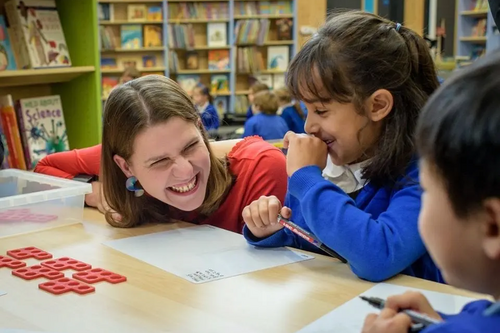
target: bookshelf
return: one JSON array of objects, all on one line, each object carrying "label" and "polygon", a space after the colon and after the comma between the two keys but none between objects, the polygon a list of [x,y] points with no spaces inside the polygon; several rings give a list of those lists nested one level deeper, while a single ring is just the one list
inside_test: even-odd
[{"label": "bookshelf", "polygon": [[[56,68],[4,70],[0,72],[0,95],[12,95],[13,100],[52,95],[60,95],[70,148],[78,148],[98,144],[101,140],[101,104],[99,100],[100,88],[98,41],[97,31],[91,27],[97,26],[97,17],[94,2],[86,0],[56,0],[57,8],[71,60],[72,66]],[[6,18],[4,3],[8,0],[0,0],[0,12]]]},{"label": "bookshelf", "polygon": [[[102,64],[100,71],[103,81],[113,78],[115,83],[127,64],[135,62],[141,75],[153,73],[166,75],[179,82],[188,82],[182,84],[187,90],[196,82],[200,82],[210,87],[218,86],[223,88],[211,93],[216,99],[220,97],[224,101],[226,113],[243,112],[240,101],[245,100],[252,78],[266,76],[273,78],[279,75],[284,76],[285,68],[272,69],[267,66],[269,50],[275,48],[287,50],[288,55],[287,64],[297,49],[297,0],[287,0],[283,1],[273,0],[266,1],[258,0],[172,0],[149,1],[139,0],[94,0],[100,7],[104,5],[110,13],[98,22],[102,42],[102,29],[112,30],[115,40],[113,47],[104,48],[101,42],[101,59],[116,58],[116,66],[111,68]],[[146,48],[142,45],[133,49],[123,48],[120,40],[121,26],[156,25],[161,27],[162,45]],[[234,30],[244,25],[244,22],[266,22],[269,31],[259,40],[239,40]],[[146,18],[132,22],[128,20],[128,5],[141,5],[147,8],[154,6],[162,8],[162,18],[160,22]],[[260,54],[261,66],[244,70],[238,70],[238,54],[240,47]],[[278,32],[279,24],[285,19],[291,23],[289,37],[285,39]],[[140,59],[144,56],[157,57],[156,64],[150,68],[145,68]],[[209,38],[218,28],[224,31],[222,41],[211,42]],[[250,30],[243,31],[241,35],[246,37],[250,34]],[[110,91],[108,83],[104,83],[105,92]],[[213,59],[224,59],[217,62]],[[106,99],[106,92],[102,98]]]},{"label": "bookshelf", "polygon": [[494,22],[493,18],[489,9],[487,0],[457,0],[456,40],[457,40],[455,53],[458,61],[459,66],[467,65],[482,55],[500,47],[500,36]]}]

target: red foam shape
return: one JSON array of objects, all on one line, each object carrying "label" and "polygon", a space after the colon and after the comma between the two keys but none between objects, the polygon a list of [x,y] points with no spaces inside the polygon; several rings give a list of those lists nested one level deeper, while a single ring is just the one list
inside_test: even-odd
[{"label": "red foam shape", "polygon": [[72,291],[79,294],[85,294],[90,293],[95,291],[95,287],[88,285],[76,280],[64,277],[59,279],[46,282],[39,284],[39,288],[50,293],[58,295]]},{"label": "red foam shape", "polygon": [[57,279],[64,277],[64,273],[39,265],[33,265],[35,266],[19,268],[20,269],[13,270],[11,274],[26,280],[30,280],[42,277],[52,280]]},{"label": "red foam shape", "polygon": [[78,271],[82,271],[87,270],[92,268],[92,266],[83,262],[67,257],[63,257],[57,259],[46,261],[41,263],[43,266],[54,269],[59,271],[67,269],[72,269]]},{"label": "red foam shape", "polygon": [[9,257],[3,256],[0,255],[0,268],[5,267],[7,267],[13,269],[24,267],[26,266],[26,263]]},{"label": "red foam shape", "polygon": [[76,279],[90,284],[98,282],[105,281],[114,284],[124,282],[128,279],[126,277],[119,274],[113,273],[113,272],[98,268],[95,268],[90,270],[75,273],[71,276]]},{"label": "red foam shape", "polygon": [[52,258],[52,254],[35,247],[25,247],[27,248],[23,248],[12,250],[7,251],[7,254],[12,257],[18,259],[34,258],[39,260],[48,259]]},{"label": "red foam shape", "polygon": [[28,209],[14,209],[0,212],[0,222],[18,222],[22,221],[37,222],[49,222],[57,219],[58,217],[57,215],[53,215],[39,214],[33,213]]}]

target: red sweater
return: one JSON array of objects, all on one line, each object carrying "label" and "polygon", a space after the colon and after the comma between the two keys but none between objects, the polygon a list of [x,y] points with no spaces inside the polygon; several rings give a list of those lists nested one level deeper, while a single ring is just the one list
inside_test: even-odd
[{"label": "red sweater", "polygon": [[[284,202],[287,186],[286,162],[284,154],[278,149],[258,137],[248,137],[236,144],[227,156],[229,161],[229,170],[236,178],[235,182],[226,199],[212,215],[200,223],[213,225],[228,230],[241,233],[244,223],[242,217],[243,208],[264,195],[274,195]],[[101,154],[101,145],[48,155],[39,162],[35,168],[35,172],[71,179],[78,174],[99,175]]]}]

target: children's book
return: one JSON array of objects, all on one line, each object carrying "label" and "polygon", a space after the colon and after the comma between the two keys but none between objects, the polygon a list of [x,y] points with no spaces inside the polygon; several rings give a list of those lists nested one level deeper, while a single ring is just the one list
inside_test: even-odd
[{"label": "children's book", "polygon": [[162,29],[160,26],[152,25],[145,25],[144,28],[144,47],[158,47],[162,46]]},{"label": "children's book", "polygon": [[29,169],[34,168],[40,159],[50,154],[69,150],[69,146],[60,95],[47,96],[24,99],[18,100],[18,118],[23,124],[24,130],[22,134],[24,145],[29,150],[30,162]]},{"label": "children's book", "polygon": [[269,70],[275,70],[286,71],[289,63],[289,46],[269,46],[268,49],[268,53],[267,66]]},{"label": "children's book", "polygon": [[143,63],[142,62],[143,68],[149,68],[156,67],[156,56],[152,55],[146,55],[142,57]]},{"label": "children's book", "polygon": [[108,21],[113,21],[114,15],[114,8],[113,4],[109,3],[99,3],[98,6],[98,16],[99,20]]},{"label": "children's book", "polygon": [[117,63],[115,58],[113,58],[101,57],[101,68],[104,69],[113,69],[117,68]]},{"label": "children's book", "polygon": [[212,50],[208,51],[208,62],[209,70],[228,70],[230,69],[229,64],[230,60],[229,59],[229,50]]},{"label": "children's book", "polygon": [[283,74],[273,74],[273,86],[272,84],[273,89],[277,89],[282,87],[286,85],[285,80],[285,75]]},{"label": "children's book", "polygon": [[190,52],[186,52],[186,69],[193,70],[198,69],[199,67],[199,57],[197,52],[195,51],[188,51]]},{"label": "children's book", "polygon": [[219,96],[215,98],[213,104],[216,109],[220,119],[222,119],[224,114],[228,112],[228,108],[227,97],[223,96]]},{"label": "children's book", "polygon": [[142,27],[141,25],[121,25],[121,42],[122,48],[127,49],[138,49],[142,48],[143,44]]},{"label": "children's book", "polygon": [[105,100],[106,99],[108,98],[111,91],[111,90],[119,84],[119,79],[118,77],[114,77],[104,76],[106,77],[102,77],[102,96]]},{"label": "children's book", "polygon": [[0,114],[2,122],[2,127],[7,143],[9,152],[11,157],[10,162],[11,162],[10,167],[19,169],[26,170],[25,152],[24,151],[21,137],[20,126],[19,126],[14,105],[13,99],[11,95],[6,95],[4,96],[0,96]]},{"label": "children's book", "polygon": [[9,36],[4,16],[0,14],[0,71],[7,70],[16,70],[16,64],[12,46],[10,42]]},{"label": "children's book", "polygon": [[177,75],[177,81],[181,87],[182,88],[187,92],[187,94],[191,96],[195,87],[200,81],[200,77],[199,75],[195,75],[181,74],[182,75]]},{"label": "children's book", "polygon": [[7,139],[4,132],[1,117],[0,118],[0,140],[3,146],[3,151],[4,157],[3,161],[1,165],[1,169],[8,169],[13,164],[11,160],[11,156],[9,152]]},{"label": "children's book", "polygon": [[137,5],[133,4],[127,6],[127,17],[129,22],[142,22],[146,20],[147,7],[144,5]]},{"label": "children's book", "polygon": [[10,26],[18,40],[13,44],[16,49],[15,53],[19,55],[18,68],[24,68],[65,67],[71,66],[70,56],[57,10],[55,0],[11,0],[5,4],[6,13]]},{"label": "children's book", "polygon": [[292,35],[293,29],[293,22],[291,18],[284,18],[276,20],[277,32],[277,39],[280,40],[291,40],[293,39]]},{"label": "children's book", "polygon": [[225,23],[208,23],[207,26],[207,45],[211,47],[216,47],[227,46],[227,24]]},{"label": "children's book", "polygon": [[211,78],[211,92],[212,94],[227,93],[229,92],[229,79],[228,75],[222,74],[220,75],[212,75]]},{"label": "children's book", "polygon": [[160,22],[163,20],[162,13],[162,8],[158,6],[149,6],[147,10],[147,20],[150,21]]}]

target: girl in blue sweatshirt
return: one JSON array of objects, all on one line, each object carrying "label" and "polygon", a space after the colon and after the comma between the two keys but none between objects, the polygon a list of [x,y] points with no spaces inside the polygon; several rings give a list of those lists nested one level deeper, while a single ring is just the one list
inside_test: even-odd
[{"label": "girl in blue sweatshirt", "polygon": [[281,116],[288,126],[289,130],[295,133],[305,133],[304,129],[306,114],[302,108],[300,102],[296,101],[294,102],[291,94],[287,87],[283,87],[278,89],[274,90],[274,92],[278,98],[279,108],[277,114]]},{"label": "girl in blue sweatshirt", "polygon": [[262,91],[269,91],[269,87],[265,84],[261,82],[258,81],[256,82],[250,86],[248,96],[248,100],[250,105],[248,109],[246,114],[246,118],[247,120],[254,116],[252,106],[254,99],[255,94],[256,94]]},{"label": "girl in blue sweatshirt", "polygon": [[[441,282],[441,275],[426,250],[418,231],[417,221],[421,204],[421,193],[413,136],[420,111],[429,97],[439,86],[434,64],[425,41],[413,31],[383,18],[366,12],[353,11],[336,14],[308,41],[291,62],[287,75],[287,85],[295,98],[304,101],[308,110],[305,129],[310,135],[287,133],[284,143],[287,153],[288,192],[283,206],[276,197],[263,197],[244,209],[243,216],[246,223],[243,234],[251,244],[267,247],[290,246],[318,252],[316,247],[277,223],[278,212],[314,234],[326,245],[348,260],[352,272],[361,278],[372,281],[381,281],[401,273]],[[322,174],[328,157],[338,170],[326,180]],[[343,182],[342,188],[334,183]]]},{"label": "girl in blue sweatshirt", "polygon": [[200,114],[201,120],[207,131],[219,129],[219,117],[217,111],[213,105],[213,100],[208,87],[200,83],[194,88],[192,98]]},{"label": "girl in blue sweatshirt", "polygon": [[436,312],[422,294],[413,292],[388,298],[384,309],[380,315],[369,315],[365,321],[363,333],[409,333],[411,319],[404,314],[396,314],[402,309],[411,309],[443,322],[424,329],[421,333],[500,333],[500,141],[499,137],[500,129],[500,53],[496,52],[481,59],[448,80],[431,99],[422,112],[417,129],[417,143],[421,159],[421,182],[424,192],[419,224],[421,235],[431,255],[442,271],[445,279],[451,285],[478,293],[491,295],[496,303],[486,300],[475,301],[467,304],[459,314],[444,314]]}]

